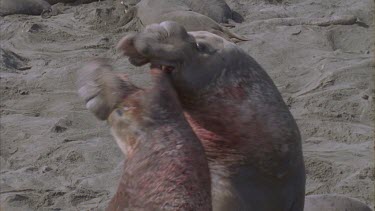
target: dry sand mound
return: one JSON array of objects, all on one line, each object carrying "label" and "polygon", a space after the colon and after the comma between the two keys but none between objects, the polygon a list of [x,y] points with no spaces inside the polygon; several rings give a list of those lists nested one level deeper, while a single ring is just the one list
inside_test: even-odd
[{"label": "dry sand mound", "polygon": [[[137,71],[114,50],[115,43],[130,30],[134,28],[135,21],[122,26],[121,11],[116,11],[111,0],[82,5],[74,6],[58,4],[59,14],[47,19],[35,16],[15,15],[0,18],[1,57],[0,62],[0,108],[1,113],[0,136],[0,204],[7,210],[78,210],[103,208],[114,193],[121,172],[122,156],[110,134],[105,122],[99,122],[86,109],[76,93],[75,83],[75,72],[85,60],[95,57],[111,57],[119,71],[128,73],[132,80],[143,86],[147,86],[148,76],[145,71]],[[245,21],[233,29],[236,33],[250,37],[251,41],[238,43],[241,47],[257,60],[268,72],[282,93],[298,123],[303,137],[303,145],[307,171],[307,194],[337,193],[356,198],[373,206],[374,186],[373,150],[374,146],[374,89],[372,77],[374,73],[374,2],[370,0],[292,0],[275,3],[262,0],[228,0],[229,5],[244,17]]]}]

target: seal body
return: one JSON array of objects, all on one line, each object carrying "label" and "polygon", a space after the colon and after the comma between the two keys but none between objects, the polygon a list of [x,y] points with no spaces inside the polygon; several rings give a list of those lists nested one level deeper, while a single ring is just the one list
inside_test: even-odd
[{"label": "seal body", "polygon": [[41,15],[43,11],[47,10],[49,9],[51,5],[47,2],[43,0],[0,0],[0,16],[5,16],[15,14],[37,15]]},{"label": "seal body", "polygon": [[44,13],[43,12],[51,10],[51,5],[53,5],[59,3],[77,3],[75,4],[90,3],[98,0],[0,0],[0,16],[5,16],[15,14],[36,15],[41,15]]},{"label": "seal body", "polygon": [[[186,31],[208,31],[212,33],[216,34],[228,40],[232,40],[231,39],[244,41],[249,40],[248,38],[238,35],[232,32],[226,28],[220,25],[219,23],[207,16],[191,9],[187,4],[182,1],[168,0],[142,0],[132,9],[130,13],[138,17],[141,23],[145,26],[152,24],[159,23],[166,21],[174,21],[185,27]],[[191,5],[196,5],[195,8],[200,3],[194,3],[191,1]],[[203,3],[201,6],[206,4]]]},{"label": "seal body", "polygon": [[199,0],[181,0],[194,11],[201,14],[205,15],[210,18],[219,23],[228,23],[228,20],[232,19],[232,10],[224,0],[203,0],[205,1]]},{"label": "seal body", "polygon": [[119,47],[134,65],[143,65],[148,63],[165,65],[169,67],[172,84],[177,93],[190,125],[203,144],[210,168],[212,184],[213,210],[257,210],[272,211],[276,210],[285,211],[303,210],[305,181],[305,174],[300,135],[296,123],[271,79],[256,61],[234,44],[218,36],[208,32],[193,32],[187,33],[183,27],[174,22],[162,22],[164,23],[150,25],[143,32],[129,35],[119,42]]},{"label": "seal body", "polygon": [[340,195],[328,194],[323,194],[319,195],[312,195],[306,196],[306,199],[304,211],[327,211],[325,210],[334,211],[372,211],[371,208],[359,200],[344,196]]},{"label": "seal body", "polygon": [[100,0],[44,0],[46,1],[52,5],[54,4],[61,3],[69,3],[84,4],[93,2],[97,1],[96,2]]},{"label": "seal body", "polygon": [[[153,12],[158,12],[157,10],[166,8],[165,5],[169,8],[176,8],[176,10],[181,9],[186,10],[190,10],[201,14],[206,16],[210,18],[218,23],[228,23],[228,20],[232,19],[232,10],[224,0],[166,0],[160,1],[156,0],[157,5],[163,4],[163,7],[158,7],[160,6],[152,7],[156,10]],[[140,0],[117,0],[119,1],[128,8],[132,7],[142,1]]]},{"label": "seal body", "polygon": [[[117,210],[165,210],[208,211],[212,210],[211,187],[211,182],[208,164],[202,144],[190,126],[185,117],[168,75],[157,68],[153,68],[154,86],[148,90],[137,89],[129,82],[120,78],[114,74],[104,60],[96,60],[85,66],[80,73],[78,84],[81,96],[91,96],[86,98],[89,105],[100,102],[102,98],[107,102],[91,108],[93,112],[97,111],[100,117],[106,116],[109,109],[97,110],[93,108],[111,108],[112,111],[108,118],[112,133],[118,145],[125,156],[124,170],[116,193],[106,210],[112,211]],[[111,99],[102,97],[118,92]],[[117,100],[112,99],[122,99],[115,107],[111,107]],[[83,83],[84,78],[87,83]]]}]

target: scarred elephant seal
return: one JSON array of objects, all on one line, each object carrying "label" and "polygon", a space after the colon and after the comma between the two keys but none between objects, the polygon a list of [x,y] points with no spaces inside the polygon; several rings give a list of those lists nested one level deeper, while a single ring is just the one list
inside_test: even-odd
[{"label": "scarred elephant seal", "polygon": [[[115,106],[108,119],[112,133],[125,156],[124,171],[117,190],[108,207],[107,211],[134,210],[165,210],[208,211],[212,210],[211,189],[211,183],[208,164],[202,144],[190,126],[185,117],[176,93],[172,86],[169,76],[158,67],[153,67],[154,86],[150,89],[145,91],[138,89],[129,82],[118,77],[111,71],[111,67],[102,60],[96,60],[86,65],[81,71],[78,83],[80,94],[85,93],[94,100],[115,93],[115,97],[106,98],[105,102],[114,102],[121,100]],[[100,94],[95,92],[96,85],[100,85],[104,92]],[[84,81],[91,83],[80,83]]]},{"label": "scarred elephant seal", "polygon": [[182,26],[174,22],[167,21],[160,24],[154,24],[147,27],[143,32],[129,35],[122,39],[118,46],[134,65],[139,66],[148,63],[163,66],[163,70],[167,71],[191,126],[200,139],[205,149],[211,171],[213,206],[214,210],[238,210],[287,211],[302,210],[304,202],[305,175],[299,130],[294,119],[276,87],[268,75],[256,61],[236,45],[220,37],[208,32],[187,32]]},{"label": "scarred elephant seal", "polygon": [[[138,66],[150,63],[168,74],[172,85],[170,88],[175,90],[189,124],[202,143],[208,160],[210,170],[212,186],[212,200],[213,210],[221,211],[234,210],[291,211],[303,209],[304,199],[305,175],[299,130],[292,116],[284,102],[279,92],[267,74],[257,62],[237,46],[214,34],[207,32],[195,32],[187,33],[185,29],[177,23],[168,21],[163,23],[150,25],[142,32],[128,35],[120,41],[118,46],[134,65]],[[101,119],[107,119],[111,110],[115,109],[116,96],[122,96],[121,92],[102,92],[103,86],[98,79],[93,83],[82,83],[79,87],[79,93],[86,101],[88,108]],[[106,103],[105,93],[109,94],[112,103]],[[125,90],[121,88],[113,90]]]},{"label": "scarred elephant seal", "polygon": [[[207,32],[195,32],[187,33],[184,28],[173,22],[163,22],[164,23],[149,26],[141,33],[129,35],[120,41],[118,46],[134,65],[142,65],[150,63],[170,79],[166,81],[159,80],[160,85],[152,88],[151,92],[162,87],[175,91],[177,97],[171,94],[169,98],[159,96],[157,100],[151,100],[157,108],[164,108],[163,114],[154,112],[164,117],[169,124],[173,118],[184,123],[180,115],[169,116],[176,110],[176,98],[181,104],[185,116],[191,127],[202,143],[209,163],[211,178],[213,210],[227,211],[236,210],[278,210],[332,211],[336,210],[361,211],[371,211],[370,207],[355,199],[337,195],[307,195],[304,209],[304,189],[305,177],[299,132],[297,127],[274,84],[264,71],[254,60],[235,45],[217,36]],[[79,94],[86,100],[86,105],[98,118],[103,120],[108,118],[115,130],[120,131],[124,127],[124,134],[131,134],[131,138],[144,137],[142,132],[137,134],[129,133],[129,124],[119,127],[122,117],[116,114],[116,108],[132,94],[147,92],[135,86],[126,79],[112,73],[108,61],[101,60],[90,64],[80,72],[78,82]],[[121,206],[121,194],[116,194],[110,205]],[[175,130],[187,131],[186,125],[172,128]],[[148,126],[134,127],[144,132]],[[192,137],[191,133],[184,133],[183,140],[187,137]],[[126,145],[119,144],[123,151],[127,151]],[[128,119],[136,122],[140,121],[133,117]],[[140,117],[148,117],[148,115],[140,113]],[[118,123],[113,124],[114,118]],[[126,106],[126,112],[130,106]]]}]

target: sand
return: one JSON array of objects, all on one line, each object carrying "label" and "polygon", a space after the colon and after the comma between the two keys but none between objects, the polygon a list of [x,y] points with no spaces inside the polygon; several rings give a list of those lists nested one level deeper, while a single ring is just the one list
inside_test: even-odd
[{"label": "sand", "polygon": [[[59,14],[46,19],[37,16],[15,15],[0,18],[1,57],[0,62],[0,109],[1,113],[0,136],[0,205],[5,210],[74,210],[103,209],[114,193],[120,176],[123,157],[111,135],[105,122],[100,122],[84,108],[84,104],[76,93],[75,72],[88,59],[98,57],[110,57],[117,71],[129,74],[131,80],[144,87],[148,86],[149,77],[145,68],[135,68],[113,48],[120,38],[135,28],[134,20],[125,26],[121,11],[115,9],[111,0],[81,5],[55,5]],[[374,2],[370,0],[286,0],[281,2],[261,0],[228,0],[229,5],[245,18],[231,30],[252,40],[237,44],[256,59],[267,71],[279,89],[298,123],[302,135],[307,177],[306,194],[334,193],[354,197],[374,207],[374,131],[375,111],[373,103],[375,93],[373,80],[375,63],[374,58]],[[335,18],[342,20],[353,15],[358,21],[329,22]]]}]

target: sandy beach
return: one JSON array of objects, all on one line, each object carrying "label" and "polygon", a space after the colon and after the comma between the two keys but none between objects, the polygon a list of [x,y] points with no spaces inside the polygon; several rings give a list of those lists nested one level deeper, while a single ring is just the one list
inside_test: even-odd
[{"label": "sandy beach", "polygon": [[[78,97],[75,84],[77,69],[89,59],[100,57],[110,58],[117,72],[128,73],[130,80],[142,87],[148,87],[149,77],[147,67],[136,68],[116,51],[115,46],[120,39],[135,28],[135,21],[125,24],[120,12],[113,1],[107,0],[81,5],[53,5],[58,14],[48,18],[24,15],[12,15],[0,18],[0,55],[0,206],[5,210],[102,210],[116,191],[119,177],[121,173],[123,156],[112,137],[106,122],[100,122],[86,109],[82,100]],[[374,98],[375,94],[374,81],[375,70],[374,47],[375,35],[374,0],[285,0],[280,3],[262,0],[227,0],[228,5],[243,17],[244,21],[230,30],[251,39],[237,44],[261,64],[274,81],[297,122],[302,135],[304,156],[307,176],[306,195],[328,193],[340,194],[358,199],[374,208],[374,127],[375,115]],[[357,21],[351,22],[334,22],[328,20],[353,18]]]}]

